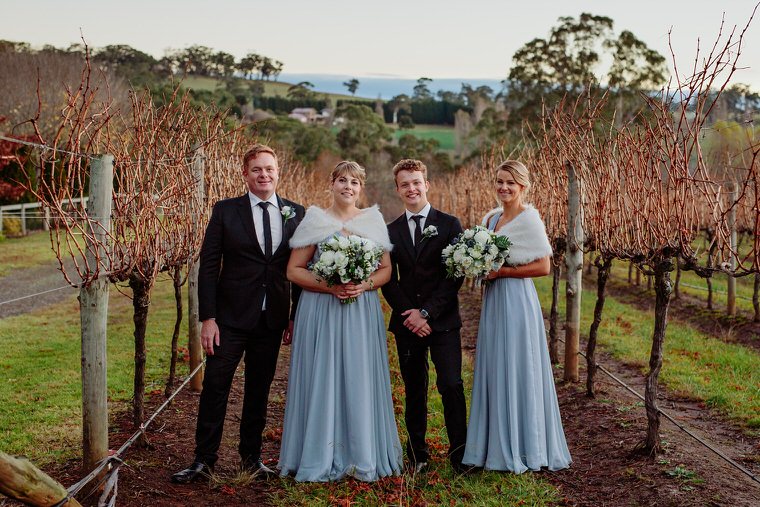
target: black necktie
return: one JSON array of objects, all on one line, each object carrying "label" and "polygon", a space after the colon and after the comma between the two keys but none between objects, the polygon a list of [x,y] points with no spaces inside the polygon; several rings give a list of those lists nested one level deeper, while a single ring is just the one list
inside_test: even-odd
[{"label": "black necktie", "polygon": [[422,240],[422,233],[421,229],[420,220],[424,217],[420,215],[414,215],[410,218],[415,221],[414,240],[415,252],[419,252],[420,245]]},{"label": "black necktie", "polygon": [[257,204],[262,208],[263,216],[263,229],[265,248],[265,253],[264,251],[266,257],[271,257],[272,253],[272,236],[271,231],[270,218],[268,210],[269,202],[263,201]]}]

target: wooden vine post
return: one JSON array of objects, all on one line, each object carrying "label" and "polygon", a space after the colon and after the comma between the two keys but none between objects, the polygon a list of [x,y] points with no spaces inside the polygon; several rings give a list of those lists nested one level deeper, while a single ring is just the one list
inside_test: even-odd
[{"label": "wooden vine post", "polygon": [[580,186],[575,169],[572,163],[566,162],[566,168],[568,175],[568,188],[567,245],[565,260],[567,269],[566,278],[567,282],[566,293],[566,323],[564,380],[575,382],[579,380],[578,356],[579,346],[582,285],[583,251],[584,234],[582,226],[582,214]]},{"label": "wooden vine post", "polygon": [[103,155],[93,159],[91,163],[88,209],[88,227],[86,257],[89,273],[96,277],[87,283],[83,283],[79,294],[81,325],[82,416],[83,420],[82,438],[84,470],[89,471],[108,454],[107,364],[107,321],[109,290],[109,281],[106,274],[110,267],[105,264],[109,258],[106,247],[111,227],[111,216],[114,156]]},{"label": "wooden vine post", "polygon": [[[200,332],[201,326],[199,320],[198,282],[199,266],[199,259],[191,259],[188,277],[188,317],[189,339],[188,347],[189,355],[189,368],[192,373],[203,360],[203,351],[201,345]],[[196,190],[195,197],[201,203],[205,202],[204,175],[204,152],[200,147],[195,153],[192,164],[193,175],[196,182]],[[199,370],[190,382],[190,386],[193,391],[198,392],[202,391],[203,375],[203,370]],[[203,221],[205,217],[199,214],[191,217],[192,220]],[[199,225],[198,230],[203,230],[203,224]],[[204,206],[198,206],[197,209],[204,209]]]},{"label": "wooden vine post", "polygon": [[737,227],[736,204],[738,197],[737,185],[732,182],[729,186],[729,194],[728,196],[730,209],[728,215],[727,223],[730,234],[729,265],[730,273],[727,280],[727,314],[730,316],[736,316],[736,299],[737,291],[736,278],[731,274],[736,271],[737,265],[738,242],[737,235]]}]

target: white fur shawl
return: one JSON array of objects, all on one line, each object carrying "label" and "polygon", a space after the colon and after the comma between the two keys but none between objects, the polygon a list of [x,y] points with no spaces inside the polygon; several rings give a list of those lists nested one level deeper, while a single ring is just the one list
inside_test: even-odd
[{"label": "white fur shawl", "polygon": [[[512,243],[507,260],[507,265],[518,266],[523,265],[544,257],[552,255],[552,249],[547,236],[545,226],[537,210],[532,205],[527,205],[526,209],[501,228],[496,233],[507,237]],[[483,220],[483,225],[488,227],[488,222],[497,214],[502,213],[502,208],[495,208],[487,213]]]},{"label": "white fur shawl", "polygon": [[388,252],[393,248],[388,235],[387,227],[377,205],[361,210],[358,215],[346,222],[342,222],[319,207],[313,206],[309,207],[289,242],[291,248],[300,248],[317,244],[321,242],[342,230],[372,240]]}]

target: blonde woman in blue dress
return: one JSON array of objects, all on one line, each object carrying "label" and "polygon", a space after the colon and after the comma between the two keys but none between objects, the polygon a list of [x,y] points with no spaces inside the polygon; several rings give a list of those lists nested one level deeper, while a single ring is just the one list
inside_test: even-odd
[{"label": "blonde woman in blue dress", "polygon": [[532,278],[549,274],[552,251],[543,222],[536,209],[523,201],[530,187],[529,172],[520,161],[507,160],[497,168],[495,187],[502,206],[486,214],[483,224],[496,233],[508,237],[513,244],[505,266],[489,274],[484,294],[478,333],[470,418],[463,464],[493,470],[510,471],[516,473],[545,468],[556,470],[568,467],[571,461],[562,426],[546,340],[543,316]]},{"label": "blonde woman in blue dress", "polygon": [[[287,270],[288,279],[303,288],[295,318],[282,442],[278,467],[282,476],[293,475],[297,481],[336,481],[349,476],[365,481],[373,481],[385,476],[401,474],[402,450],[395,422],[390,382],[385,325],[377,290],[390,279],[391,268],[389,252],[392,247],[383,218],[376,206],[364,209],[356,207],[365,179],[365,170],[355,162],[340,162],[331,175],[332,206],[324,210],[312,205],[290,240],[292,251]],[[320,251],[317,245],[336,234],[357,235],[375,242],[385,250],[379,268],[365,281],[359,284],[351,283],[329,287],[308,269],[308,264],[319,259]],[[342,304],[340,299],[357,298],[352,304]]]}]

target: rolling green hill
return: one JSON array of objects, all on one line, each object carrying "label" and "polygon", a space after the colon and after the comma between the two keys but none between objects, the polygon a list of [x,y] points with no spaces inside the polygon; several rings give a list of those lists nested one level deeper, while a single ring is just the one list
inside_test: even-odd
[{"label": "rolling green hill", "polygon": [[[196,90],[204,90],[213,91],[218,87],[224,86],[220,79],[213,77],[190,75],[183,80],[183,86]],[[264,95],[270,97],[274,96],[287,97],[288,88],[292,86],[292,83],[276,81],[271,81],[259,80],[264,86]],[[335,94],[333,93],[327,94],[314,90],[315,95],[320,98],[326,95],[330,97],[335,101],[340,100],[359,100],[374,103],[374,99],[369,99],[356,97],[346,94]],[[235,78],[242,80],[244,78]]]}]

